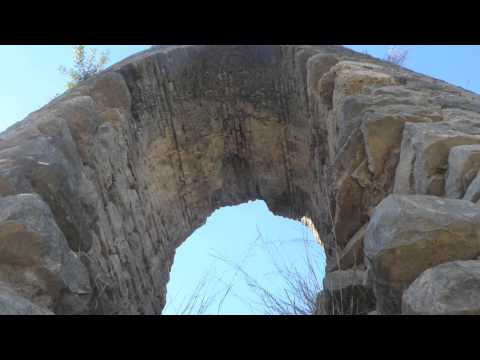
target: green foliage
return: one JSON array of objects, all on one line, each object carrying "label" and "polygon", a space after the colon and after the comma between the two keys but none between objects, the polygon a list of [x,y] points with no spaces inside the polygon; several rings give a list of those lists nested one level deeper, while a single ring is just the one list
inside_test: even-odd
[{"label": "green foliage", "polygon": [[68,69],[63,66],[59,66],[59,71],[63,74],[69,76],[70,80],[66,87],[70,89],[75,87],[78,83],[87,79],[96,74],[105,68],[105,66],[109,60],[108,53],[104,52],[100,54],[99,58],[97,60],[97,49],[92,48],[88,49],[88,55],[87,53],[85,45],[76,45],[73,47],[74,55],[74,64],[73,68]]}]

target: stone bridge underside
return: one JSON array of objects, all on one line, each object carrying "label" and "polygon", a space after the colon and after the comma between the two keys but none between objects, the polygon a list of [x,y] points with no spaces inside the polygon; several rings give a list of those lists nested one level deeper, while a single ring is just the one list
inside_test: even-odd
[{"label": "stone bridge underside", "polygon": [[158,46],[124,60],[59,97],[0,135],[0,314],[160,314],[165,303],[166,287],[176,248],[219,207],[262,198],[274,213],[294,219],[308,218],[310,226],[318,232],[327,256],[324,290],[318,297],[318,314],[477,313],[480,308],[480,210],[477,204],[480,194],[480,98],[473,93],[338,46],[225,45],[221,46],[192,45],[184,46]]}]

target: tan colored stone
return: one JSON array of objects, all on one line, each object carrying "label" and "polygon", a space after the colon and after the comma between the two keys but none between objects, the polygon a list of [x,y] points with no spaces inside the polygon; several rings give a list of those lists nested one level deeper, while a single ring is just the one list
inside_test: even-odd
[{"label": "tan colored stone", "polygon": [[394,193],[403,194],[419,194],[445,196],[445,185],[449,154],[451,149],[458,146],[480,144],[480,132],[471,122],[442,122],[433,124],[425,123],[407,123],[404,130],[399,163],[396,170]]},{"label": "tan colored stone", "polygon": [[[443,195],[449,150],[456,146],[480,143],[480,98],[469,92],[336,45],[177,45],[156,47],[126,59],[76,86],[0,135],[0,180],[0,212],[5,212],[0,224],[5,255],[2,259],[16,259],[13,265],[6,260],[0,271],[8,287],[33,304],[40,303],[57,313],[129,314],[160,314],[165,304],[166,287],[176,248],[218,208],[262,198],[274,213],[294,219],[310,218],[309,225],[322,240],[329,266],[337,261],[338,251],[343,250],[341,267],[353,265],[362,247],[361,230],[370,220],[373,209],[392,191],[395,176],[395,191]],[[19,194],[35,194],[41,215],[35,216]],[[449,209],[441,218],[445,223],[459,219]],[[25,208],[12,219],[6,213],[22,203]],[[384,272],[402,273],[393,261]],[[374,274],[364,288],[378,281]],[[453,249],[447,257],[460,255]],[[445,249],[441,236],[439,249]],[[83,291],[89,281],[91,290]],[[42,234],[42,225],[50,230]],[[412,228],[411,238],[418,236]]]},{"label": "tan colored stone", "polygon": [[[0,282],[10,284],[10,288],[33,303],[52,311],[56,311],[63,306],[65,296],[81,298],[83,302],[88,301],[91,290],[87,270],[76,255],[69,248],[63,235],[55,223],[49,208],[37,195],[29,194],[20,194],[0,198]],[[73,308],[72,313],[80,312],[85,309]]]},{"label": "tan colored stone", "polygon": [[453,260],[466,260],[476,258],[480,252],[480,208],[469,202],[461,200],[446,199],[430,196],[419,196],[389,195],[377,208],[368,226],[364,242],[364,251],[368,266],[368,282],[372,282],[377,300],[377,311],[382,314],[400,313],[401,303],[401,297],[405,289],[425,270],[436,265]]},{"label": "tan colored stone", "polygon": [[327,271],[344,270],[354,268],[361,268],[364,266],[363,251],[363,244],[366,228],[365,224],[350,240],[345,247],[340,252],[339,250],[338,259],[329,267],[327,267]]},{"label": "tan colored stone", "polygon": [[391,105],[386,107],[381,108],[373,113],[368,113],[365,117],[362,123],[362,131],[364,136],[370,171],[375,174],[379,174],[385,170],[385,164],[393,152],[398,152],[401,144],[403,130],[405,123],[430,122],[440,121],[443,118],[439,112],[427,107],[423,107],[407,105],[399,105],[393,106]]}]

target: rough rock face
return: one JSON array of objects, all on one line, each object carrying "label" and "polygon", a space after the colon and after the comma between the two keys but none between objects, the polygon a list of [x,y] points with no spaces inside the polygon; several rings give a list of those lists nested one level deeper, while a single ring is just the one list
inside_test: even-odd
[{"label": "rough rock face", "polygon": [[[0,198],[0,282],[9,284],[16,293],[30,300],[41,307],[65,313],[74,313],[84,311],[91,293],[88,272],[78,256],[69,247],[62,233],[56,224],[49,207],[36,194],[19,194]],[[3,285],[0,289],[0,294],[8,294]]]},{"label": "rough rock face", "polygon": [[323,284],[324,289],[317,300],[318,306],[317,315],[348,315],[361,314],[365,315],[374,310],[376,306],[376,300],[373,292],[371,286],[367,285],[365,281],[365,271],[354,269],[348,269],[350,270],[336,271],[326,274]]},{"label": "rough rock face", "polygon": [[447,197],[452,198],[462,198],[464,195],[468,185],[472,182],[480,168],[480,145],[466,145],[462,146],[458,146],[451,149],[448,162],[448,170],[445,188]]},{"label": "rough rock face", "polygon": [[364,250],[377,302],[377,313],[382,314],[401,313],[401,298],[404,290],[425,270],[439,264],[449,261],[474,259],[480,255],[480,207],[466,201],[441,198],[432,196],[410,195],[389,195],[376,209],[369,223],[366,234]]},{"label": "rough rock face", "polygon": [[4,284],[0,283],[0,314],[5,315],[53,315],[54,313],[38,306],[33,303],[25,298],[20,296],[7,286]]},{"label": "rough rock face", "polygon": [[457,315],[480,314],[480,261],[457,261],[442,264],[427,270],[410,285],[403,295],[402,308],[402,313],[406,314],[421,315]]},{"label": "rough rock face", "polygon": [[[381,249],[387,239],[366,236],[366,228],[384,229],[381,215],[374,225],[368,225],[375,208],[388,194],[454,196],[455,205],[442,207],[443,224],[468,224],[468,230],[443,231],[438,252],[449,251],[454,239],[461,239],[452,253],[421,264],[408,271],[408,283],[423,270],[442,261],[469,260],[478,255],[477,213],[473,201],[479,200],[476,154],[458,148],[480,144],[480,96],[338,46],[222,45],[159,46],[130,57],[80,84],[0,134],[0,282],[0,296],[12,312],[132,314],[160,314],[165,303],[166,286],[176,248],[217,208],[263,198],[273,212],[293,219],[303,219],[317,231],[327,254],[327,272],[368,268],[368,286],[382,282],[389,288],[397,289],[396,278],[384,275],[404,272],[394,257],[378,266],[375,259],[383,259],[383,250],[373,256],[365,247]],[[420,228],[410,228],[411,239],[420,239],[424,224],[438,224],[424,213],[426,223],[416,222]],[[375,293],[378,313],[398,312],[398,304],[391,308],[382,306],[383,296]],[[423,262],[422,241],[414,253]],[[433,238],[426,251],[437,249]]]}]

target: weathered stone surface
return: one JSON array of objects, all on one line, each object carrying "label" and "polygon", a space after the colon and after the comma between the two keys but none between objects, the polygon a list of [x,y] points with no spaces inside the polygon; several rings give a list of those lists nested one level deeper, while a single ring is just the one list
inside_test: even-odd
[{"label": "weathered stone surface", "polygon": [[70,250],[64,237],[54,220],[53,216],[48,206],[36,194],[20,194],[0,198],[0,281],[7,283],[20,295],[26,297],[39,306],[64,313],[59,309],[64,307],[66,302],[72,302],[66,298],[76,299],[77,305],[72,307],[68,313],[80,313],[86,310],[91,291],[88,272],[76,254]]},{"label": "weathered stone surface", "polygon": [[480,144],[480,123],[474,123],[467,120],[458,120],[431,124],[425,123],[406,123],[404,131],[400,158],[396,172],[394,192],[400,194],[419,194],[445,196],[446,173],[448,169],[448,160],[451,149],[461,145],[467,145]]},{"label": "weathered stone surface", "polygon": [[446,179],[445,190],[446,196],[450,198],[461,198],[463,197],[468,186],[474,178],[480,169],[480,145],[466,145],[452,148],[449,155],[448,162],[448,170]]},{"label": "weathered stone surface", "polygon": [[337,271],[331,272],[326,275],[323,283],[325,296],[322,303],[323,309],[329,315],[353,315],[366,314],[375,309],[375,297],[371,288],[365,285],[365,272],[360,270],[346,270],[344,271]]},{"label": "weathered stone surface", "polygon": [[53,315],[54,313],[44,308],[39,307],[28,300],[20,296],[10,289],[4,284],[0,282],[0,314],[3,315]]},{"label": "weathered stone surface", "polygon": [[342,270],[354,268],[364,268],[363,243],[365,235],[366,227],[367,226],[363,226],[352,238],[345,247],[345,248],[338,252],[338,256],[335,262],[332,262],[327,268],[327,272],[338,270]]},{"label": "weathered stone surface", "polygon": [[427,270],[418,277],[409,287],[403,295],[402,302],[402,313],[408,315],[465,315],[480,314],[480,261],[455,261],[442,264]]},{"label": "weathered stone surface", "polygon": [[398,151],[401,145],[402,135],[405,123],[431,122],[440,121],[443,119],[438,107],[427,106],[397,104],[380,107],[374,112],[369,113],[365,117],[362,123],[362,131],[364,136],[370,171],[377,175],[385,171],[385,165],[390,159],[390,155]]},{"label": "weathered stone surface", "polygon": [[[480,144],[480,97],[464,90],[339,46],[313,45],[178,45],[156,46],[124,60],[84,82],[0,134],[0,209],[14,209],[28,197],[35,197],[33,210],[19,211],[14,220],[2,220],[0,227],[8,255],[0,261],[1,279],[21,297],[57,313],[160,314],[165,303],[166,287],[176,248],[217,208],[262,198],[274,213],[295,219],[308,218],[308,226],[316,231],[326,251],[327,271],[361,267],[363,230],[377,205],[392,192],[444,196],[449,151],[457,146]],[[443,224],[470,223],[448,206],[441,217]],[[417,239],[424,225],[412,220],[411,239]],[[391,263],[381,274],[399,271],[396,263]],[[458,231],[470,239],[472,248],[476,242],[466,228]],[[464,256],[454,249],[445,258]],[[465,189],[470,201],[474,190]],[[52,244],[59,244],[56,251],[48,250]],[[381,279],[372,275],[369,284]],[[470,175],[470,164],[464,166]]]},{"label": "weathered stone surface", "polygon": [[365,272],[361,270],[353,270],[343,270],[331,272],[326,275],[323,282],[324,288],[330,291],[336,291],[344,288],[350,286],[360,286],[364,284]]},{"label": "weathered stone surface", "polygon": [[401,297],[404,290],[425,270],[436,265],[453,260],[466,260],[476,258],[480,253],[480,208],[469,202],[461,200],[446,199],[430,196],[418,196],[390,195],[377,207],[368,226],[365,239],[365,255],[368,265],[368,279],[372,282],[377,302],[377,311],[381,314],[401,313]]},{"label": "weathered stone surface", "polygon": [[480,170],[476,175],[474,179],[470,184],[467,189],[463,198],[465,200],[467,200],[476,203],[480,200],[480,175],[479,177]]}]

